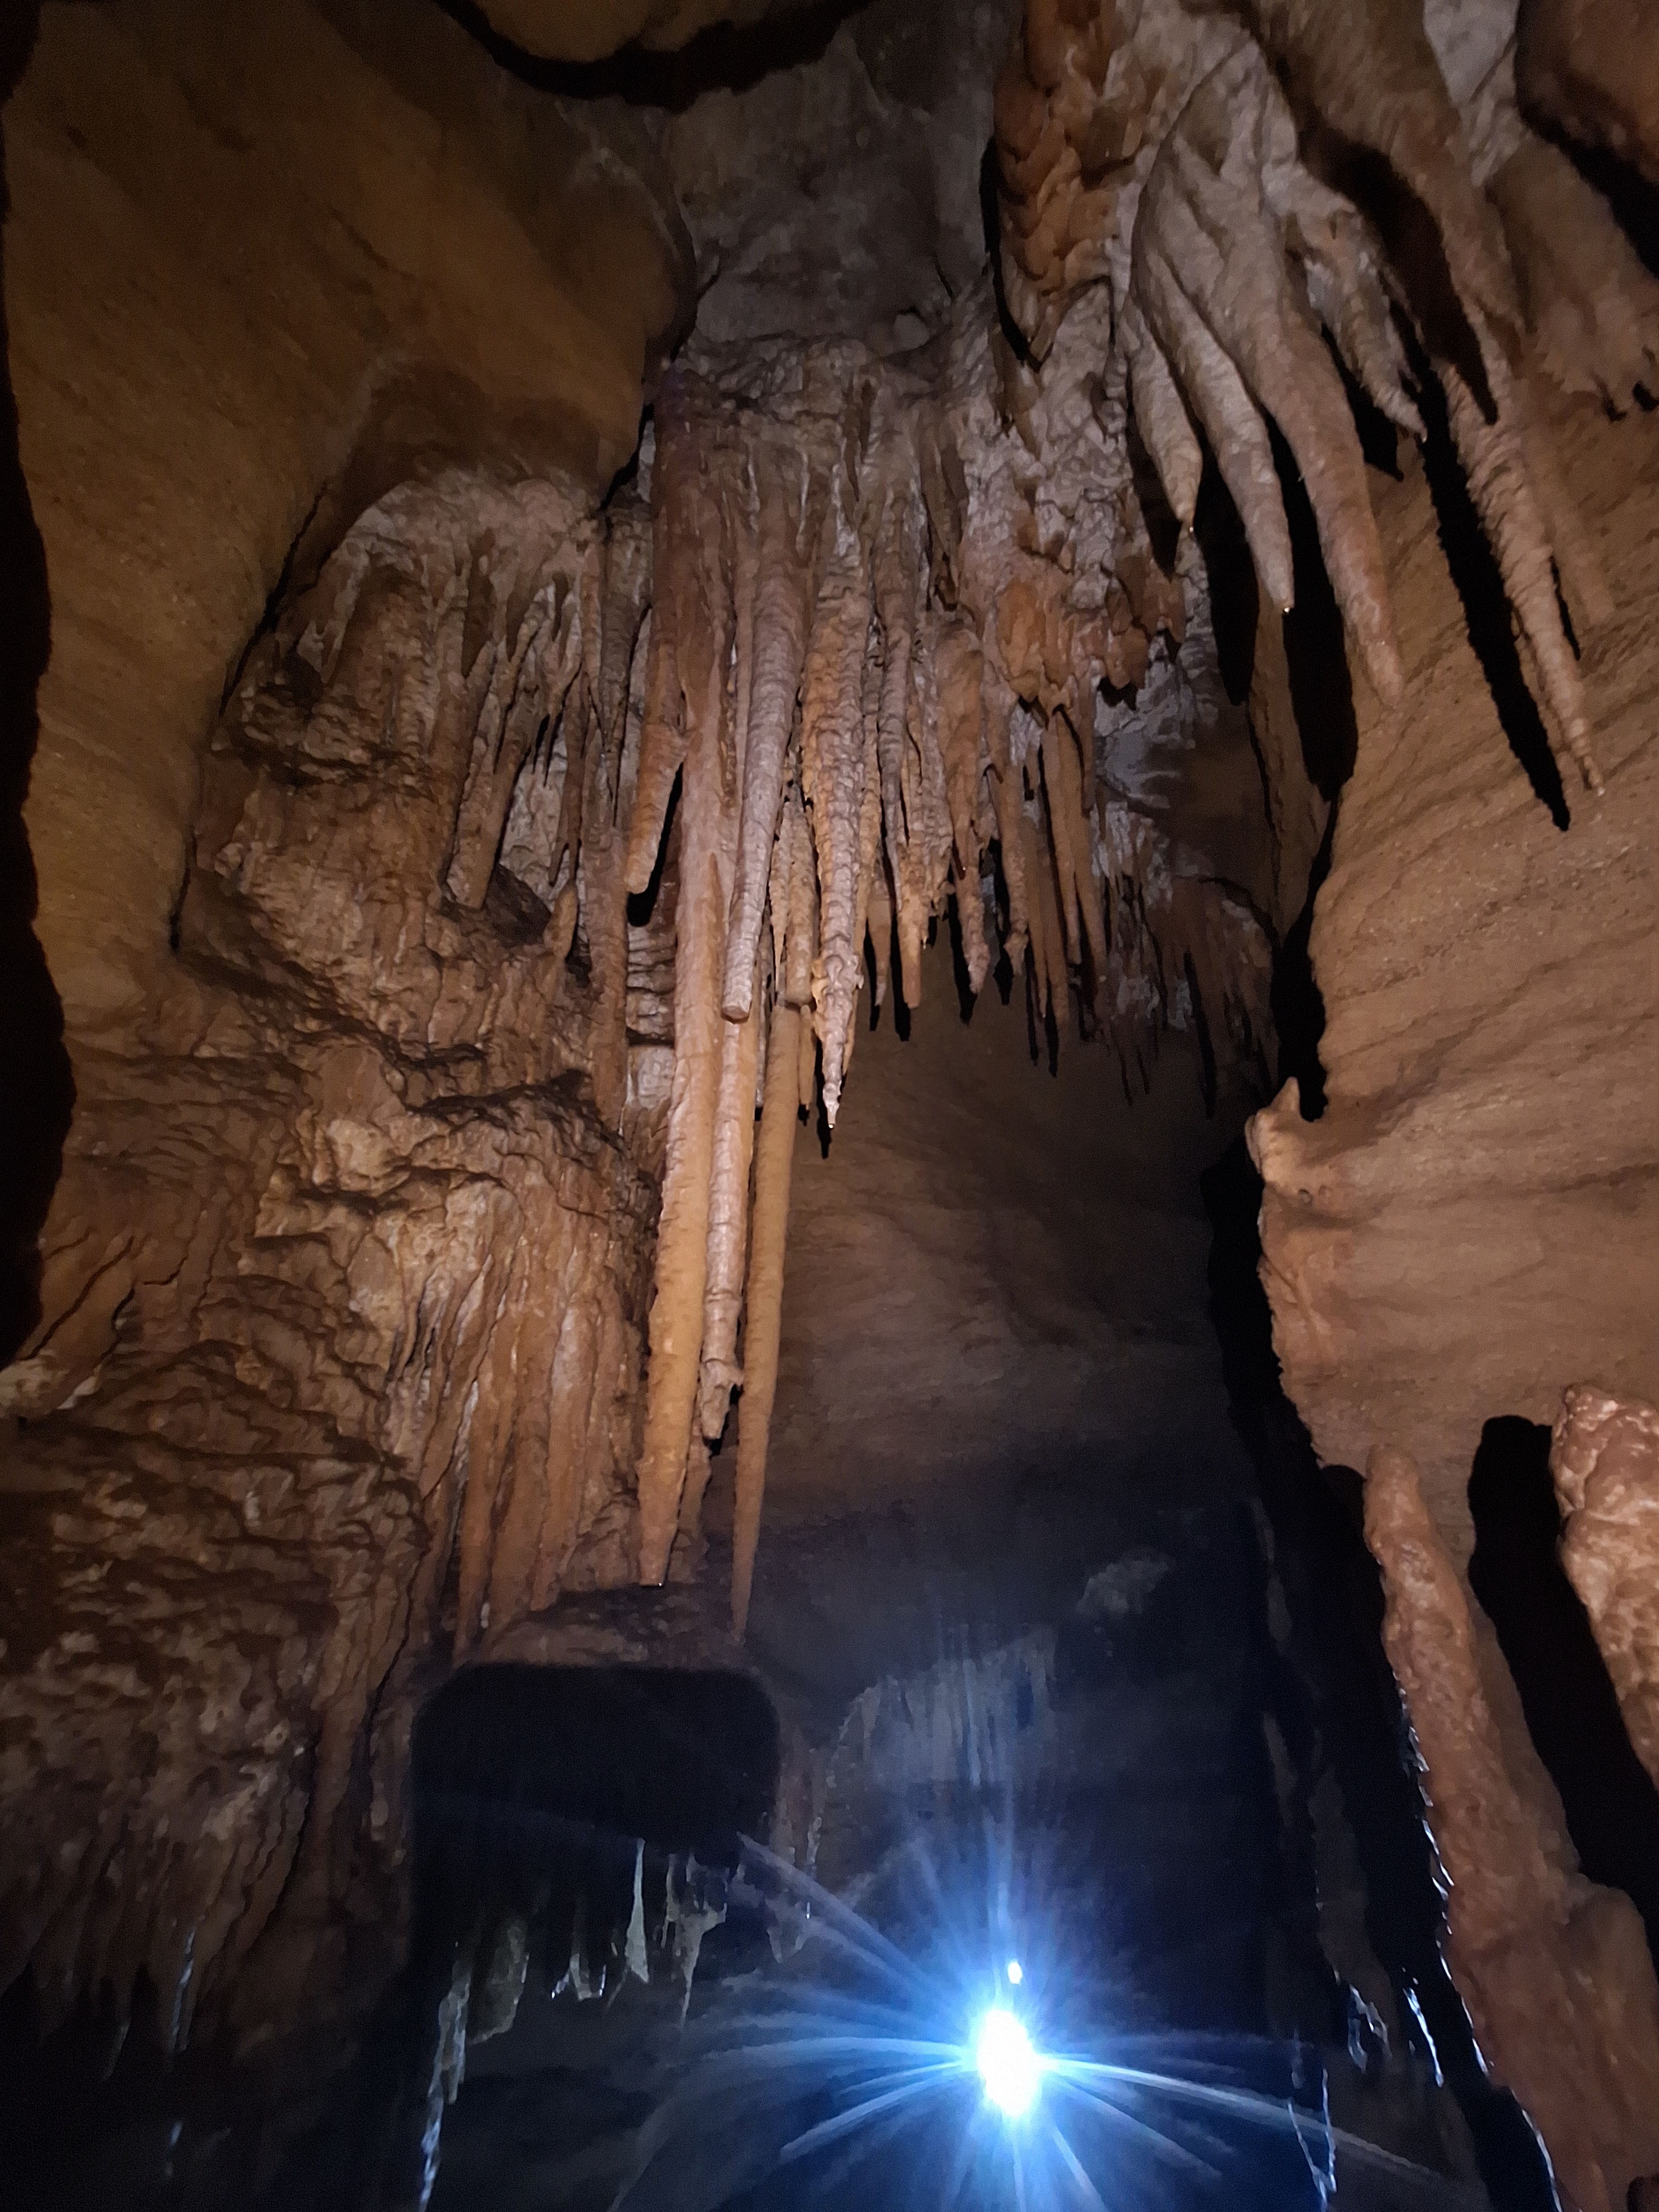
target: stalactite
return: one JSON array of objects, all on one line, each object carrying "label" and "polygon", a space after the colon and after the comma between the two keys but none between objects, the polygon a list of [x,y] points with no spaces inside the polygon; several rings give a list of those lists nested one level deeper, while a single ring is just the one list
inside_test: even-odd
[{"label": "stalactite", "polygon": [[756,1162],[744,1342],[745,1384],[738,1407],[731,1613],[734,1633],[741,1639],[747,1620],[763,1495],[770,1420],[776,1386],[791,1174],[800,1095],[798,1080],[799,1012],[787,1003],[775,1011]]},{"label": "stalactite", "polygon": [[874,973],[874,1006],[878,1011],[884,1006],[890,985],[893,925],[893,908],[884,866],[878,866],[872,879],[867,923],[867,933],[872,953]]},{"label": "stalactite", "polygon": [[[1243,901],[1170,868],[1166,841],[1096,776],[1100,685],[1132,700],[1161,636],[1179,651],[1189,556],[1156,553],[1129,448],[1138,436],[1183,534],[1195,518],[1206,442],[1239,511],[1263,592],[1289,610],[1297,582],[1273,428],[1300,471],[1353,655],[1385,703],[1402,688],[1377,532],[1343,372],[1401,431],[1423,434],[1400,330],[1407,317],[1445,394],[1452,434],[1559,740],[1596,784],[1582,685],[1555,604],[1553,559],[1589,621],[1607,602],[1510,354],[1521,341],[1523,298],[1555,330],[1537,208],[1566,189],[1530,155],[1520,118],[1488,89],[1448,93],[1431,36],[1467,61],[1468,25],[1437,5],[1427,35],[1379,0],[1337,16],[1337,0],[1253,0],[1241,13],[1187,9],[1181,0],[1028,0],[1021,39],[997,89],[995,123],[1005,296],[1030,349],[1017,360],[985,292],[966,296],[927,361],[879,362],[855,343],[703,349],[668,379],[656,411],[648,613],[637,592],[639,521],[603,599],[597,717],[564,709],[566,842],[577,850],[584,811],[621,792],[620,767],[574,771],[598,731],[609,745],[629,634],[639,726],[624,882],[637,895],[651,884],[677,778],[680,791],[673,1073],[641,1494],[642,1575],[663,1571],[690,1435],[718,1439],[756,1322],[743,1265],[756,1096],[817,1097],[834,1127],[855,1041],[866,945],[882,1006],[895,948],[902,998],[920,1006],[924,946],[953,901],[969,988],[982,988],[994,957],[983,884],[997,888],[994,932],[1029,988],[1034,1038],[1083,1014],[1145,1076],[1146,1024],[1196,1023],[1215,1047],[1255,1066],[1267,1033],[1266,939]],[[1602,389],[1633,390],[1646,328],[1607,313]],[[1417,231],[1376,194],[1378,158],[1417,194]],[[1524,274],[1518,289],[1487,182],[1498,173]],[[739,1428],[758,1450],[752,1372]],[[772,956],[757,958],[769,907]]]},{"label": "stalactite", "polygon": [[[638,1473],[641,1581],[661,1582],[672,1548],[697,1391],[707,1274],[711,1172],[723,1045],[720,982],[736,839],[734,744],[728,681],[733,626],[725,517],[697,471],[698,428],[684,392],[659,407],[658,487],[667,517],[670,565],[657,588],[671,606],[685,732],[674,1001],[675,1053],[650,1341],[646,1413]],[[647,775],[642,738],[641,786]]]},{"label": "stalactite", "polygon": [[1519,427],[1520,409],[1497,346],[1482,328],[1477,330],[1487,383],[1498,404],[1495,417],[1489,419],[1461,372],[1449,363],[1440,365],[1452,435],[1467,477],[1472,499],[1492,548],[1508,597],[1533,658],[1539,684],[1563,741],[1589,788],[1600,793],[1604,784],[1590,746],[1589,712],[1576,657],[1563,629],[1556,590],[1552,549],[1525,459]]},{"label": "stalactite", "polygon": [[675,784],[685,757],[687,737],[678,651],[679,593],[674,586],[678,565],[683,568],[690,552],[677,535],[684,526],[677,472],[691,464],[684,449],[689,441],[682,422],[677,420],[671,398],[665,409],[661,433],[653,438],[651,455],[653,586],[649,661],[634,805],[629,824],[624,878],[630,895],[641,895],[649,888]]},{"label": "stalactite", "polygon": [[736,1358],[746,1254],[750,1164],[754,1133],[757,1068],[763,1018],[760,995],[751,985],[749,1012],[741,1021],[724,1024],[709,1200],[708,1259],[698,1404],[701,1433],[713,1442],[724,1428],[732,1392],[744,1379]]},{"label": "stalactite", "polygon": [[937,655],[938,721],[953,843],[953,878],[964,959],[971,990],[976,994],[982,988],[990,967],[981,890],[978,795],[985,750],[982,662],[976,636],[965,619],[944,624]]},{"label": "stalactite", "polygon": [[816,1027],[822,1054],[822,1082],[826,1115],[832,1128],[839,1106],[847,1036],[861,979],[863,930],[858,928],[866,751],[863,722],[863,672],[871,617],[868,571],[852,515],[843,513],[836,521],[836,545],[821,593],[803,687],[800,749],[802,788],[811,815],[820,890],[819,948],[814,972]]},{"label": "stalactite", "polygon": [[[1396,699],[1402,683],[1358,434],[1337,374],[1316,331],[1295,299],[1283,235],[1264,191],[1269,165],[1294,166],[1294,125],[1259,50],[1246,42],[1200,83],[1164,143],[1147,179],[1135,224],[1132,283],[1153,339],[1176,366],[1238,506],[1265,588],[1281,608],[1294,597],[1289,535],[1263,416],[1273,417],[1291,447],[1306,483],[1336,594],[1378,696]],[[1185,480],[1178,476],[1170,499],[1185,496]]]},{"label": "stalactite", "polygon": [[[1289,445],[1312,502],[1323,557],[1357,656],[1385,702],[1399,696],[1401,675],[1358,436],[1320,325],[1361,389],[1399,428],[1421,435],[1393,311],[1408,317],[1446,393],[1462,463],[1516,607],[1558,742],[1599,789],[1572,650],[1540,579],[1553,556],[1577,572],[1587,617],[1604,604],[1516,369],[1528,327],[1541,368],[1570,388],[1598,388],[1622,404],[1656,360],[1659,296],[1596,192],[1522,122],[1513,95],[1514,10],[1431,0],[1425,23],[1385,0],[1254,0],[1234,15],[1162,0],[1055,15],[1049,0],[1029,0],[1023,38],[999,85],[995,113],[1006,296],[1044,370],[1093,292],[1109,293],[1115,308],[1112,341],[1134,422],[1178,523],[1191,523],[1201,469],[1200,431],[1243,519],[1263,592],[1288,609],[1295,580],[1268,422]],[[1022,427],[1032,418],[1028,372],[1012,377]]]},{"label": "stalactite", "polygon": [[749,695],[741,829],[727,949],[722,1006],[729,1020],[741,1018],[749,1012],[754,958],[783,793],[786,758],[805,658],[809,617],[816,593],[820,538],[823,526],[822,488],[811,481],[805,458],[766,456],[759,491],[759,569],[754,614],[753,671]]}]

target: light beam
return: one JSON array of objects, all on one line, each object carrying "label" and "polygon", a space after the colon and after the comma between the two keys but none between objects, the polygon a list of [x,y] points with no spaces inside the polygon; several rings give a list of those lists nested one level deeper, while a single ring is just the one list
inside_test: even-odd
[{"label": "light beam", "polygon": [[1001,2006],[988,2009],[981,2021],[975,2045],[975,2058],[987,2099],[1011,2119],[1024,2117],[1036,2098],[1042,2067],[1024,2027],[1014,2014]]}]

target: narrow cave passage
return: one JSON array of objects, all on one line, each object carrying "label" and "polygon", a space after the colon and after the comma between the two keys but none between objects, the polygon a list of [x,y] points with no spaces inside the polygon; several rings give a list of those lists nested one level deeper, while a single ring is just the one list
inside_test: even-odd
[{"label": "narrow cave passage", "polygon": [[[1376,1577],[1351,1525],[1307,1512],[1279,1538],[1240,1420],[1269,1394],[1295,1431],[1275,1384],[1237,1349],[1261,1321],[1253,1268],[1217,1271],[1218,1238],[1235,1231],[1206,1175],[1249,1104],[1237,1091],[1206,1112],[1195,1041],[1172,1036],[1132,1098],[1111,1056],[1069,1041],[1052,1073],[1027,1052],[1024,1009],[988,993],[961,1019],[944,935],[927,956],[924,1009],[901,1036],[888,1012],[858,1040],[857,1079],[830,1148],[809,1122],[799,1127],[774,1447],[747,1646],[791,1746],[773,1812],[778,1838],[915,1973],[899,2014],[924,2039],[963,2036],[989,1961],[1057,2050],[1124,2039],[1152,2063],[1261,2096],[1269,2122],[1211,2116],[1195,2178],[1190,2112],[1148,2106],[1172,2136],[1171,2171],[1131,2142],[1109,2146],[1121,2185],[1162,2204],[1315,2205],[1330,2180],[1321,2114],[1413,2162],[1452,2202],[1475,2201],[1484,2178],[1506,2207],[1548,2203],[1513,2111],[1483,2083],[1433,1950],[1433,1875],[1395,1754],[1398,1708],[1365,1667],[1376,1632],[1363,1612]],[[642,2207],[906,2202],[918,2174],[959,2161],[963,2117],[953,2104],[768,2170],[778,2148],[845,2106],[787,2057],[894,1995],[818,1929],[800,1948],[757,1864],[739,1866],[687,1995],[625,1980],[631,1861],[626,1847],[608,1877],[611,2002],[583,2005],[564,1972],[568,1917],[510,2034],[480,2046],[445,2127],[434,2204],[604,2203],[625,2175]],[[731,1530],[731,1454],[720,1451],[703,1503],[704,1570],[720,1581]],[[1336,2165],[1350,2202],[1389,2203],[1389,2172],[1345,2148]],[[671,2147],[635,2172],[634,2126],[654,2094]],[[1007,2181],[993,2158],[965,2176],[963,2202],[1000,2203]],[[1395,2004],[1391,1979],[1408,1959],[1421,1992],[1417,2015]],[[1319,1480],[1297,1461],[1279,1438],[1280,1489]],[[1358,1577],[1358,1619],[1340,1620],[1342,1577]]]}]

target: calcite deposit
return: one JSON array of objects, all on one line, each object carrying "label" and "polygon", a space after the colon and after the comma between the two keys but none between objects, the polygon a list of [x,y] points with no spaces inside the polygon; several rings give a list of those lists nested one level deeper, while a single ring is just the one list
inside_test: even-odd
[{"label": "calcite deposit", "polygon": [[1562,1521],[1561,1562],[1585,1609],[1614,1686],[1632,1745],[1659,1786],[1659,1412],[1642,1403],[1620,1400],[1581,1384],[1566,1390],[1553,1429],[1550,1463]]}]

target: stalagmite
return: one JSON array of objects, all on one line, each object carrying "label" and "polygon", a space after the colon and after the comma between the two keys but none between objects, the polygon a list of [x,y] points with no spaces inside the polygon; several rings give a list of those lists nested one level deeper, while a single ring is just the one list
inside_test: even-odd
[{"label": "stalagmite", "polygon": [[776,1387],[791,1173],[799,1097],[796,1077],[799,1032],[805,1027],[796,1007],[786,1003],[774,1012],[765,1096],[756,1153],[754,1206],[746,1297],[744,1392],[738,1406],[731,1613],[734,1632],[741,1639],[746,1626],[763,1493],[770,1419]]}]

